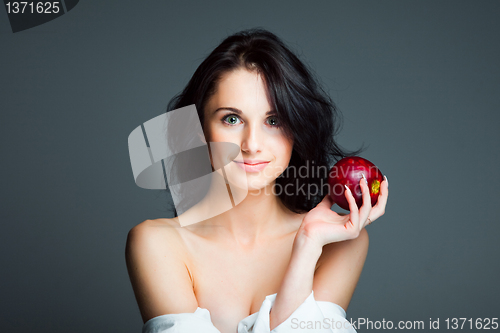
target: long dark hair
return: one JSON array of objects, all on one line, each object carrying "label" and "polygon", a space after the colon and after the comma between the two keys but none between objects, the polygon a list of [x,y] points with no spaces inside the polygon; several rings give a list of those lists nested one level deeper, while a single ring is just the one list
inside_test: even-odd
[{"label": "long dark hair", "polygon": [[[200,121],[204,124],[204,108],[208,100],[216,91],[217,84],[222,75],[239,68],[245,68],[250,71],[257,70],[265,80],[271,107],[277,112],[278,118],[286,136],[293,138],[294,145],[289,166],[276,180],[276,186],[287,191],[275,191],[286,207],[296,213],[306,212],[315,207],[328,192],[327,183],[328,172],[335,162],[344,157],[359,154],[364,148],[353,151],[346,151],[337,144],[334,139],[341,127],[341,114],[333,102],[307,67],[276,35],[262,28],[253,28],[238,32],[224,39],[199,66],[183,91],[174,96],[168,104],[166,112],[190,105],[195,104]],[[307,172],[307,177],[299,176]]]}]

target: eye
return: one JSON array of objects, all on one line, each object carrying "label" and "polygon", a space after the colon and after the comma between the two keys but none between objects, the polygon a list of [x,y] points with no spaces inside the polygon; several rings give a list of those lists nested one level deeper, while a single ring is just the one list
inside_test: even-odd
[{"label": "eye", "polygon": [[226,123],[230,125],[234,125],[238,124],[239,119],[236,115],[232,114],[225,116],[222,119],[224,123]]},{"label": "eye", "polygon": [[279,127],[279,122],[277,117],[276,116],[272,116],[267,118],[267,122],[270,126],[275,127]]}]

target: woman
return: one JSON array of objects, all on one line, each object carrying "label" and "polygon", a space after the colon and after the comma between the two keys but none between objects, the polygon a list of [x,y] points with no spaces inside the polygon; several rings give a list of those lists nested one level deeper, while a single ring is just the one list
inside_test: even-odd
[{"label": "woman", "polygon": [[[381,183],[381,193],[375,206],[371,206],[367,184],[361,179],[360,184],[364,204],[358,209],[350,190],[344,191],[351,211],[348,215],[340,215],[330,209],[333,204],[328,193],[325,170],[329,170],[335,161],[348,154],[335,143],[333,136],[338,128],[338,114],[333,104],[301,61],[274,34],[262,29],[250,29],[228,37],[203,61],[184,90],[169,103],[169,111],[194,104],[203,128],[206,142],[229,142],[238,145],[242,151],[230,165],[246,172],[248,195],[231,209],[195,224],[180,227],[179,216],[169,219],[147,220],[132,228],[128,236],[126,250],[127,267],[144,323],[143,332],[296,332],[307,326],[307,320],[325,319],[330,316],[342,321],[362,270],[368,247],[368,235],[364,227],[384,214],[388,193],[387,178]],[[330,328],[323,324],[323,332],[333,332]],[[307,169],[307,175],[296,171]]]}]

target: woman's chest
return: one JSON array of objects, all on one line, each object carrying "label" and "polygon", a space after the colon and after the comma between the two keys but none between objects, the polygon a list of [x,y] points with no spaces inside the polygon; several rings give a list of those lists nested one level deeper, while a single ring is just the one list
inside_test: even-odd
[{"label": "woman's chest", "polygon": [[233,251],[219,251],[212,249],[204,251],[193,256],[189,269],[193,280],[193,286],[199,307],[204,308],[210,311],[212,321],[217,328],[225,327],[235,329],[240,321],[252,314],[258,312],[266,296],[272,294],[277,293],[282,281],[290,259],[292,243],[284,242],[281,246],[267,247],[265,251],[250,254]]}]

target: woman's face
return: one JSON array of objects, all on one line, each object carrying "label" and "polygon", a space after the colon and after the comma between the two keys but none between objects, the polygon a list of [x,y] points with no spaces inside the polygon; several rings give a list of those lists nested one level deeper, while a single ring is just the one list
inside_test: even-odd
[{"label": "woman's face", "polygon": [[227,167],[232,168],[237,168],[240,174],[246,174],[248,190],[252,192],[273,184],[275,180],[287,167],[292,153],[293,142],[286,137],[276,113],[269,104],[262,75],[241,68],[224,74],[219,82],[215,93],[208,101],[205,106],[204,132],[209,142],[230,142],[236,144],[240,147],[241,153]]}]

